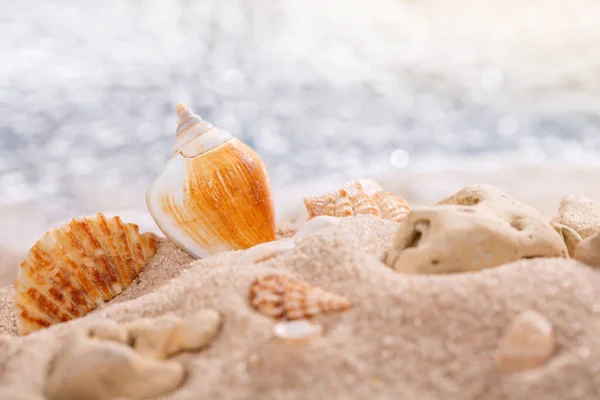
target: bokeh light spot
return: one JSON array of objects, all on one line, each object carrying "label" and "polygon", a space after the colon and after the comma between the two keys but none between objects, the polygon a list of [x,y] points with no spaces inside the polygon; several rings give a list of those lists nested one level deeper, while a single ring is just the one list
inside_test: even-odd
[{"label": "bokeh light spot", "polygon": [[395,149],[392,153],[390,157],[390,161],[392,165],[396,168],[403,168],[407,166],[409,164],[410,158],[409,154],[404,150],[400,149]]}]

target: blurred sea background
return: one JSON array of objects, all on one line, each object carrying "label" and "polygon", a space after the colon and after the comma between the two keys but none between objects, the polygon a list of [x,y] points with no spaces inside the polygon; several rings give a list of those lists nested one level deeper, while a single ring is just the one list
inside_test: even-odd
[{"label": "blurred sea background", "polygon": [[[1,247],[21,236],[24,250],[53,222],[96,211],[144,209],[144,192],[170,156],[176,128],[175,106],[180,101],[254,148],[264,158],[279,205],[285,204],[289,187],[302,187],[303,193],[356,178],[385,176],[402,182],[407,191],[424,186],[428,175],[446,189],[450,169],[481,175],[483,170],[527,164],[555,171],[529,179],[529,184],[574,180],[570,167],[587,168],[584,183],[598,186],[600,178],[595,167],[600,165],[600,4],[597,0],[468,1],[464,0],[202,0],[109,0],[90,2],[70,0],[0,1],[0,210]],[[503,179],[510,181],[521,176],[520,169]]]}]

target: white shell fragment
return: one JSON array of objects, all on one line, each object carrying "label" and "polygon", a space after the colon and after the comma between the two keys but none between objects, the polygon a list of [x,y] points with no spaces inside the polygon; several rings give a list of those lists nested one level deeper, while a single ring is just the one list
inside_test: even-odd
[{"label": "white shell fragment", "polygon": [[243,264],[254,263],[265,261],[278,255],[289,251],[295,248],[295,241],[288,239],[283,239],[281,240],[273,241],[260,244],[248,249],[238,258],[238,262]]},{"label": "white shell fragment", "polygon": [[317,216],[324,215],[328,216],[343,217],[362,214],[395,221],[400,223],[407,215],[411,209],[404,199],[394,193],[383,191],[380,185],[373,181],[369,180],[360,180],[347,182],[334,192],[328,193],[320,196],[306,197],[304,201],[308,214],[309,220]]},{"label": "white shell fragment", "polygon": [[321,324],[316,322],[303,319],[303,320],[288,321],[280,322],[274,325],[273,330],[273,334],[280,339],[290,341],[303,341],[322,334],[323,328]]},{"label": "white shell fragment", "polygon": [[506,330],[499,346],[496,358],[497,363],[500,369],[509,372],[533,368],[544,364],[551,356],[555,349],[555,343],[552,326],[544,316],[534,311],[525,311],[520,314],[511,324]]},{"label": "white shell fragment", "polygon": [[338,224],[340,219],[338,217],[330,216],[317,216],[305,222],[294,234],[294,238],[302,237],[312,232],[330,225],[334,225]]}]

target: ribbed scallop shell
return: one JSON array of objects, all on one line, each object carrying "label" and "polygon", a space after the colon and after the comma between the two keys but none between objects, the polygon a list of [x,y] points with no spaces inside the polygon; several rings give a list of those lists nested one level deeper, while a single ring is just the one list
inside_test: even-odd
[{"label": "ribbed scallop shell", "polygon": [[346,310],[351,307],[351,303],[343,297],[326,291],[320,288],[311,286],[306,282],[275,274],[270,274],[257,279],[252,285],[250,291],[250,302],[261,313],[272,318],[293,320],[313,317],[319,314]]},{"label": "ribbed scallop shell", "polygon": [[20,336],[50,325],[80,317],[95,309],[100,304],[113,298],[127,288],[136,277],[156,251],[156,237],[152,234],[140,234],[137,225],[122,222],[119,217],[107,218],[101,214],[89,218],[79,217],[55,229],[46,232],[30,250],[25,259],[20,265],[15,286],[15,303],[17,310],[17,326]]},{"label": "ribbed scallop shell", "polygon": [[410,207],[402,197],[390,192],[384,192],[376,182],[368,180],[363,180],[359,181],[350,181],[334,192],[320,196],[304,198],[304,202],[309,215],[309,219],[322,215],[341,217],[363,214],[371,215],[385,219],[389,219],[399,222],[410,212]]}]

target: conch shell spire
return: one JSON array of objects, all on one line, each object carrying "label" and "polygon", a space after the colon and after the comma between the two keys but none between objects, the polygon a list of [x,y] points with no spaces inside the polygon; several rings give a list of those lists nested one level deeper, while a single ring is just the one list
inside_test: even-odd
[{"label": "conch shell spire", "polygon": [[178,124],[176,132],[176,139],[173,151],[177,152],[186,145],[214,128],[214,125],[207,121],[204,121],[201,117],[194,113],[194,111],[180,102],[177,106]]}]

